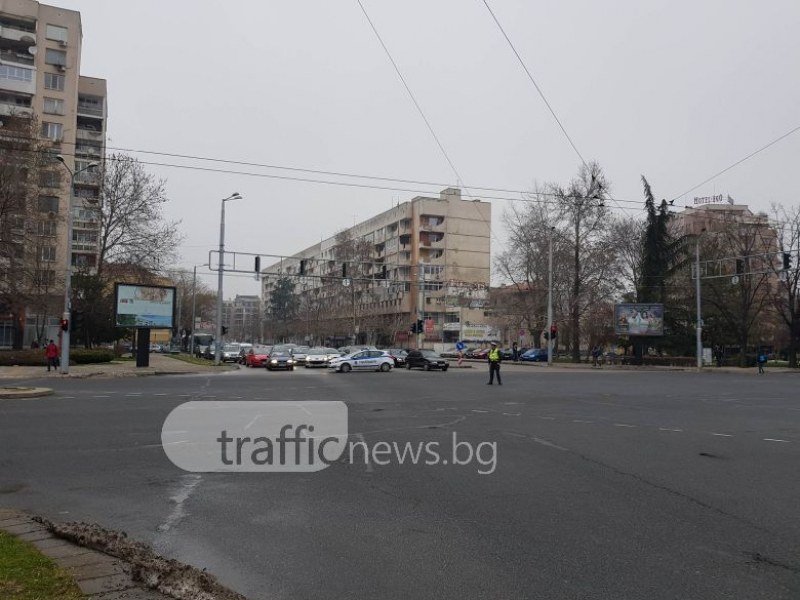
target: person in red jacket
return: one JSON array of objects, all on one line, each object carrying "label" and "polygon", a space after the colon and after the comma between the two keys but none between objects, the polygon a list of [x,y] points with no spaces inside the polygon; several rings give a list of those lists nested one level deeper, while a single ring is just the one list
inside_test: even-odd
[{"label": "person in red jacket", "polygon": [[58,363],[59,349],[52,339],[51,339],[45,349],[45,353],[47,361],[47,371],[50,372],[52,366],[54,370],[58,368]]}]

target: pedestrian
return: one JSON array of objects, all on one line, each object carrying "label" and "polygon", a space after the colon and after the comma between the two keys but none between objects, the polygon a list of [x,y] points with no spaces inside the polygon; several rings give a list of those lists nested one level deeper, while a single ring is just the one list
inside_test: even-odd
[{"label": "pedestrian", "polygon": [[47,361],[47,371],[50,372],[52,367],[57,370],[58,366],[58,361],[59,349],[52,339],[49,342],[49,343],[45,349],[45,354]]},{"label": "pedestrian", "polygon": [[517,362],[519,357],[519,353],[517,341],[512,344],[512,358],[513,362]]},{"label": "pedestrian", "polygon": [[715,356],[718,368],[722,367],[722,366],[724,355],[723,351],[721,347],[717,346],[715,350]]},{"label": "pedestrian", "polygon": [[458,360],[457,361],[457,366],[461,367],[463,361],[464,355],[465,345],[463,341],[459,340],[456,345],[457,355]]},{"label": "pedestrian", "polygon": [[766,365],[768,358],[765,352],[762,350],[759,354],[757,360],[758,370],[758,374],[765,374],[764,366]]},{"label": "pedestrian", "polygon": [[490,379],[487,385],[493,385],[494,378],[496,373],[498,385],[502,385],[500,373],[500,364],[503,356],[497,347],[497,342],[491,342],[491,348],[487,356],[488,356]]},{"label": "pedestrian", "polygon": [[593,361],[592,368],[600,367],[599,361],[600,353],[601,355],[601,350],[600,346],[596,344],[592,349],[591,353]]}]

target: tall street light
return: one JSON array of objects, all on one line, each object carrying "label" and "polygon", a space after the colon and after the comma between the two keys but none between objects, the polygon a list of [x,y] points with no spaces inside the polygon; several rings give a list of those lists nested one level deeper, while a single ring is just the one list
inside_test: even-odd
[{"label": "tall street light", "polygon": [[549,234],[548,265],[548,294],[547,317],[547,342],[548,346],[547,355],[547,362],[548,366],[552,366],[552,358],[553,348],[552,337],[553,315],[553,234],[556,227],[551,227]]},{"label": "tall street light", "polygon": [[71,297],[72,253],[73,215],[74,186],[75,177],[86,170],[99,166],[98,162],[93,162],[74,172],[67,164],[63,156],[59,154],[55,157],[70,174],[69,201],[66,224],[65,275],[64,310],[61,321],[66,324],[66,330],[62,328],[61,351],[61,374],[68,374],[69,370],[70,341]]},{"label": "tall street light", "polygon": [[237,192],[230,196],[221,200],[220,238],[219,247],[218,282],[217,315],[216,324],[215,347],[215,365],[221,365],[222,322],[223,308],[223,285],[225,222],[225,203],[228,201],[242,199],[242,196]]},{"label": "tall street light", "polygon": [[700,232],[696,237],[696,313],[697,311],[696,337],[697,370],[701,371],[703,366],[702,347],[702,339],[703,323],[701,313],[701,285],[700,262],[700,244],[702,233],[707,230],[703,227]]}]

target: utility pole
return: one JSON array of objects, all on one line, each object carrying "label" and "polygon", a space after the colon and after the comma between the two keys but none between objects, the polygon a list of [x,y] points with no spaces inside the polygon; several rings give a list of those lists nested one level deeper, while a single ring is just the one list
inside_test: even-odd
[{"label": "utility pole", "polygon": [[553,310],[553,233],[555,228],[551,226],[550,230],[548,256],[548,295],[547,318],[547,342],[548,346],[547,353],[547,363],[549,367],[552,366],[552,349],[553,351],[552,340]]},{"label": "utility pole", "polygon": [[702,332],[703,326],[701,312],[701,285],[700,262],[700,244],[701,234],[705,231],[704,227],[696,239],[696,311],[697,315],[696,332],[696,343],[697,365],[698,372],[702,370],[703,363],[702,350]]},{"label": "utility pole", "polygon": [[196,264],[193,268],[193,275],[192,298],[192,318],[190,334],[190,355],[194,356],[194,346],[196,322],[196,296],[197,268]]}]

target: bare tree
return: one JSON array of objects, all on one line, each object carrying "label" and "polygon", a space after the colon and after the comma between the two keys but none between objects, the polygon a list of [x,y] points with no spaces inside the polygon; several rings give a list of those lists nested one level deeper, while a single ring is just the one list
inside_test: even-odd
[{"label": "bare tree", "polygon": [[164,219],[163,210],[167,200],[164,182],[147,173],[141,163],[135,158],[122,154],[112,154],[106,158],[101,197],[101,231],[97,274],[101,275],[106,264],[112,262],[131,262],[153,270],[158,270],[162,265],[169,264],[176,256],[176,250],[182,239],[178,229],[179,222]]},{"label": "bare tree", "polygon": [[[773,298],[773,306],[779,318],[788,329],[788,352],[789,366],[793,368],[797,367],[797,347],[800,334],[800,308],[798,304],[800,289],[800,234],[800,206],[786,207],[780,204],[773,204],[772,211],[777,234],[776,245],[782,256],[772,264],[778,281]],[[783,257],[784,253],[788,255],[789,261],[789,269],[784,269]]]}]

